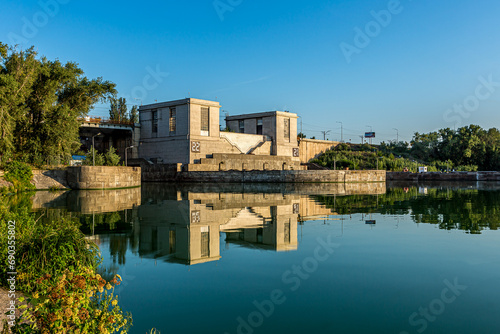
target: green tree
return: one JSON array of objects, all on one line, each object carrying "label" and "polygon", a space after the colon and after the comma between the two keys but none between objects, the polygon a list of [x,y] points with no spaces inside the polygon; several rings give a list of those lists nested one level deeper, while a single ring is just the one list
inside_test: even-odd
[{"label": "green tree", "polygon": [[139,123],[139,115],[138,108],[137,106],[133,106],[130,112],[130,115],[129,120],[130,122],[136,124],[134,123]]},{"label": "green tree", "polygon": [[[104,166],[105,164],[105,159],[104,155],[100,153],[96,150],[95,149],[91,147],[87,154],[86,153],[86,158],[84,162],[85,165],[92,166],[93,164],[93,159],[95,159],[95,166]],[[94,150],[95,150],[95,154],[94,155]]]},{"label": "green tree", "polygon": [[111,146],[104,156],[106,165],[109,166],[118,166],[120,162],[121,159],[119,155],[116,154],[116,150],[115,148]]},{"label": "green tree", "polygon": [[108,100],[110,100],[110,120],[119,121],[119,122],[123,122],[128,120],[127,113],[128,109],[127,111],[126,99],[124,98],[118,98],[112,97]]},{"label": "green tree", "polygon": [[56,157],[68,160],[72,152],[76,151],[80,147],[79,136],[79,123],[78,118],[86,116],[95,103],[116,93],[114,84],[101,78],[91,80],[85,77],[83,72],[76,63],[70,62],[63,64],[57,60],[51,61],[44,57],[38,59],[36,51],[32,48],[25,51],[19,51],[0,42],[0,130],[2,137],[0,145],[0,155],[10,157],[14,157],[27,162],[40,164],[50,157]]}]

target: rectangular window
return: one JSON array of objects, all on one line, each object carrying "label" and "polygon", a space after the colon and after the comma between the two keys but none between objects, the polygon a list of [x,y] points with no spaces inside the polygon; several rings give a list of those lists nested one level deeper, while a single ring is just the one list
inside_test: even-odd
[{"label": "rectangular window", "polygon": [[152,110],[152,131],[153,133],[157,133],[158,131],[158,111],[156,110]]},{"label": "rectangular window", "polygon": [[205,136],[209,136],[209,125],[210,127],[209,120],[209,108],[207,107],[202,107],[201,110],[201,135]]},{"label": "rectangular window", "polygon": [[176,231],[174,230],[170,230],[169,233],[169,254],[174,254],[176,251]]},{"label": "rectangular window", "polygon": [[244,133],[244,120],[240,120],[239,123],[239,133]]},{"label": "rectangular window", "polygon": [[202,231],[201,236],[201,257],[204,258],[209,257],[210,255],[210,235],[208,229],[208,227],[206,232]]},{"label": "rectangular window", "polygon": [[257,123],[256,132],[258,135],[262,135],[263,133],[263,120],[261,119],[257,119]]},{"label": "rectangular window", "polygon": [[285,244],[289,244],[291,240],[291,221],[290,218],[288,222],[284,224],[284,242]]},{"label": "rectangular window", "polygon": [[176,108],[170,108],[169,119],[169,131],[171,135],[175,135],[176,131]]},{"label": "rectangular window", "polygon": [[284,136],[285,140],[290,141],[290,120],[288,119],[284,119]]}]

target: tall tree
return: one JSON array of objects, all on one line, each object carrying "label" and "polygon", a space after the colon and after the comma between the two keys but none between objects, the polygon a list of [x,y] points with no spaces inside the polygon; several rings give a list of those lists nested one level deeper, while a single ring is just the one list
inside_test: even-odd
[{"label": "tall tree", "polygon": [[114,84],[101,78],[91,80],[85,77],[83,72],[76,63],[70,62],[63,64],[58,61],[51,61],[43,57],[37,60],[37,54],[32,47],[25,51],[19,51],[0,43],[0,129],[2,136],[0,147],[0,155],[16,155],[26,161],[34,163],[41,163],[48,157],[66,158],[80,146],[78,134],[79,130],[78,118],[86,116],[98,101],[103,100],[116,93]]},{"label": "tall tree", "polygon": [[125,98],[117,98],[114,97],[110,98],[110,119],[116,121],[122,122],[127,120],[127,113],[128,111]]},{"label": "tall tree", "polygon": [[129,121],[135,124],[135,123],[139,123],[139,118],[138,107],[134,105],[131,110],[130,113]]}]

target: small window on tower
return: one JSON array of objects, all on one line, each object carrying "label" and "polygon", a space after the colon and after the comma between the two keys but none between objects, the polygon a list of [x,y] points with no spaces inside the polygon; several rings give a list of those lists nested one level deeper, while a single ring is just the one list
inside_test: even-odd
[{"label": "small window on tower", "polygon": [[157,133],[158,131],[158,114],[157,110],[152,110],[152,131],[153,133]]},{"label": "small window on tower", "polygon": [[285,140],[290,141],[290,120],[288,119],[284,119],[284,136]]},{"label": "small window on tower", "polygon": [[210,128],[209,119],[209,108],[207,107],[202,107],[201,110],[201,135],[204,136],[209,136],[209,126]]},{"label": "small window on tower", "polygon": [[170,135],[175,135],[176,131],[176,108],[170,108],[169,121],[169,129]]},{"label": "small window on tower", "polygon": [[258,135],[262,135],[263,133],[263,120],[261,119],[257,119],[257,123],[256,132]]}]

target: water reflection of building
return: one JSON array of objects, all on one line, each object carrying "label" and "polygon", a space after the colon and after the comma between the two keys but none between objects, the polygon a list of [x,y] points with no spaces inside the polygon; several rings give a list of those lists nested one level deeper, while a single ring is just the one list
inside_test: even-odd
[{"label": "water reflection of building", "polygon": [[297,246],[297,226],[300,196],[296,195],[270,194],[214,193],[188,193],[185,199],[179,192],[176,200],[164,200],[144,204],[139,208],[140,224],[140,236],[139,253],[143,256],[159,258],[164,256],[167,261],[186,263],[190,265],[218,260],[220,256],[220,235],[225,232],[226,242],[247,246],[278,251],[296,250]]}]

